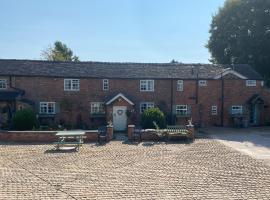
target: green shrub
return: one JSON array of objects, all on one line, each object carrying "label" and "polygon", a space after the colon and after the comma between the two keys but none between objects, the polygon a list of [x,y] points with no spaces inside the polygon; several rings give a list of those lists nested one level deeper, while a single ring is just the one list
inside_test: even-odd
[{"label": "green shrub", "polygon": [[164,113],[157,108],[151,108],[144,111],[141,116],[141,124],[142,128],[146,129],[149,128],[153,129],[156,128],[155,123],[160,129],[165,128],[165,118]]},{"label": "green shrub", "polygon": [[37,127],[37,120],[34,112],[30,109],[22,109],[24,110],[17,111],[14,116],[13,119],[13,123],[14,129],[19,130],[32,130],[32,129]]}]

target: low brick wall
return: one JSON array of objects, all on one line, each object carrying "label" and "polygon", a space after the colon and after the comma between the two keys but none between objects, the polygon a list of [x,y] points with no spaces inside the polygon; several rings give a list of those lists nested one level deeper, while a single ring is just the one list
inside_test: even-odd
[{"label": "low brick wall", "polygon": [[[57,141],[57,137],[54,135],[58,132],[54,131],[0,131],[0,141],[7,142],[13,142],[30,143],[35,142],[48,143]],[[98,136],[97,135],[98,132],[95,130],[91,130],[89,131],[85,131],[86,135],[85,142],[93,142],[97,141]]]},{"label": "low brick wall", "polygon": [[93,130],[89,131],[85,131],[86,137],[84,140],[86,142],[96,142],[98,139],[98,131],[96,130],[91,131]]},{"label": "low brick wall", "polygon": [[155,133],[155,131],[148,130],[143,132],[142,131],[142,136],[141,134],[142,140],[151,141],[158,141],[160,140],[159,136]]}]

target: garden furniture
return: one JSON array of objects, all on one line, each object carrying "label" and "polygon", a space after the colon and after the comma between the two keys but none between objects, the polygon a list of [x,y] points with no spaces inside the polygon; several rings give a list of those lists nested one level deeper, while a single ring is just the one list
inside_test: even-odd
[{"label": "garden furniture", "polygon": [[[83,142],[83,139],[85,135],[85,132],[81,131],[60,131],[56,133],[56,137],[58,137],[58,141],[53,143],[56,145],[56,150],[59,150],[61,146],[62,147],[74,147],[77,150],[79,150],[79,147],[82,146]],[[62,148],[64,149],[66,148]]]}]

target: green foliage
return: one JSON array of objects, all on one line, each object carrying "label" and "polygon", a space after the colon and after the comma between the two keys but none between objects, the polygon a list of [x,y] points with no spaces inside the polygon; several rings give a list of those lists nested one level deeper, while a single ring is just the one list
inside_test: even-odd
[{"label": "green foliage", "polygon": [[13,121],[14,129],[19,130],[31,130],[36,128],[38,123],[37,122],[36,116],[34,112],[30,109],[24,109],[16,112],[14,118],[13,116]]},{"label": "green foliage", "polygon": [[43,58],[47,60],[54,61],[79,61],[79,57],[75,55],[73,55],[73,51],[69,48],[68,49],[67,45],[59,41],[56,41],[53,47],[50,47],[41,52],[42,59]]},{"label": "green foliage", "polygon": [[251,65],[257,71],[269,79],[270,77],[270,53],[270,0],[227,0],[224,5],[215,16],[213,16],[210,32],[210,37],[207,46],[212,56],[211,62],[225,64],[232,64],[230,63],[241,64],[246,63]]},{"label": "green foliage", "polygon": [[165,128],[165,117],[162,111],[161,111],[157,108],[151,108],[144,111],[141,116],[141,124],[142,128],[147,129],[145,128],[150,128],[152,129],[158,127],[162,129]]}]

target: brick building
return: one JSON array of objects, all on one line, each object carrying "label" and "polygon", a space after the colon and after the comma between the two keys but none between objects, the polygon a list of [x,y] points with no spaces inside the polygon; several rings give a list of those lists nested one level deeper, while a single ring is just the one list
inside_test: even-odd
[{"label": "brick building", "polygon": [[269,105],[270,101],[270,93],[264,85],[262,77],[248,65],[221,65],[199,64],[164,63],[117,63],[95,62],[59,62],[28,60],[13,60],[1,59],[0,64],[0,114],[1,126],[8,126],[12,117],[16,111],[28,107],[34,109],[41,124],[51,126],[60,124],[67,127],[84,128],[95,128],[112,120],[115,130],[125,130],[128,123],[139,124],[140,112],[151,107],[159,107],[167,116],[168,123],[175,124],[185,124],[188,119],[192,118],[194,124],[198,126],[210,126],[214,125],[225,126],[239,125],[244,126],[267,125],[270,121]]}]

